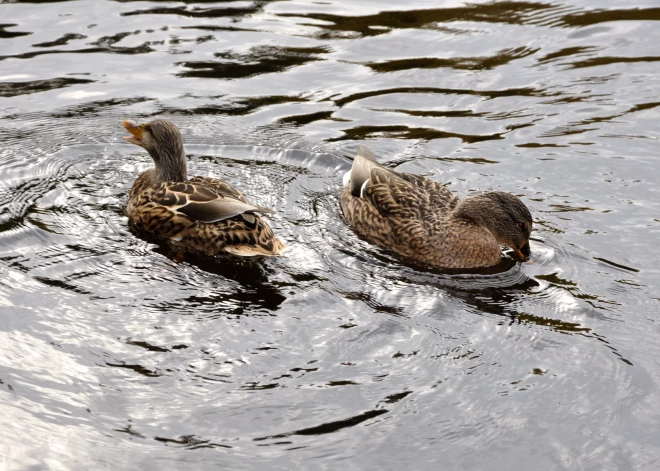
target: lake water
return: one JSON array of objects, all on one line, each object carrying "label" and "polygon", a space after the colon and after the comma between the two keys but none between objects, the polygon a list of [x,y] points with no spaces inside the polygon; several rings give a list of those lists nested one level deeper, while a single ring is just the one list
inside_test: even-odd
[{"label": "lake water", "polygon": [[[658,0],[503,2],[333,0],[327,1],[31,1],[0,2],[0,453],[0,470],[386,469],[503,470],[522,469],[658,469],[660,465],[660,190],[660,27]],[[508,261],[496,272],[451,275],[414,270],[356,237],[343,223],[338,202],[342,175],[350,166],[350,155],[363,143],[389,166],[445,183],[460,196],[497,189],[520,195],[536,220],[532,243],[533,264]],[[152,164],[146,152],[123,141],[122,119],[147,120],[167,116],[181,128],[189,157],[189,174],[221,177],[239,188],[256,204],[276,209],[270,224],[289,247],[285,257],[252,266],[217,264],[189,257],[179,264],[166,246],[132,232],[123,210],[135,175]]]}]

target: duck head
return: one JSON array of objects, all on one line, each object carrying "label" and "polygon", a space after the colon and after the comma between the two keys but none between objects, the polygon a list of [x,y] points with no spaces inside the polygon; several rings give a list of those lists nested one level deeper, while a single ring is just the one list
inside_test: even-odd
[{"label": "duck head", "polygon": [[533,223],[529,210],[519,198],[506,192],[491,192],[480,195],[472,196],[461,200],[454,211],[454,216],[473,222],[489,230],[493,235],[498,243],[511,247],[518,256],[525,261],[529,260],[531,253],[529,241]]},{"label": "duck head", "polygon": [[178,182],[185,181],[187,177],[187,168],[182,136],[179,130],[171,121],[164,119],[156,119],[144,124],[139,124],[131,120],[125,120],[122,125],[132,134],[123,138],[129,142],[144,148],[154,160],[157,178],[160,182],[167,181],[174,181]]}]

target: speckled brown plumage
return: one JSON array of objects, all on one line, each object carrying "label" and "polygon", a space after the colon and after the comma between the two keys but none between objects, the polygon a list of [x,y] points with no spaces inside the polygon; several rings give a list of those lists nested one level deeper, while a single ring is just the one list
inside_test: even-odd
[{"label": "speckled brown plumage", "polygon": [[212,178],[199,176],[186,180],[186,162],[180,133],[174,124],[166,120],[159,119],[143,125],[138,125],[129,121],[123,123],[132,135],[124,139],[146,149],[154,159],[155,167],[144,172],[138,176],[130,191],[127,213],[132,222],[140,229],[170,242],[173,248],[182,252],[197,252],[220,257],[251,257],[280,255],[286,247],[273,233],[271,228],[257,213],[273,213],[270,209],[252,205],[243,194],[225,182]]},{"label": "speckled brown plumage", "polygon": [[365,147],[360,147],[351,170],[345,177],[341,200],[342,209],[346,220],[356,233],[369,242],[392,251],[402,258],[431,267],[452,269],[485,267],[497,264],[501,258],[500,243],[511,246],[519,256],[526,258],[529,254],[529,237],[532,227],[531,215],[523,203],[516,197],[507,193],[495,192],[459,199],[443,186],[424,177],[391,170],[378,164],[373,154]]}]

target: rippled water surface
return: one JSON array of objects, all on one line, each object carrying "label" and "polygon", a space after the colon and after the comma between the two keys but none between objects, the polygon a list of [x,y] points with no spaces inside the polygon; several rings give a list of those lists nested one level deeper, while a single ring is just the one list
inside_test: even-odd
[{"label": "rippled water surface", "polygon": [[[656,0],[498,2],[334,0],[326,1],[31,1],[0,1],[0,468],[5,469],[487,469],[658,469],[660,465],[660,258],[660,145],[660,9]],[[453,275],[417,271],[355,237],[342,221],[338,203],[341,178],[358,144],[368,145],[388,166],[429,176],[460,195],[497,189],[517,194],[533,209],[533,265],[508,261],[496,273]],[[268,220],[290,247],[285,257],[252,266],[213,263],[189,257],[179,264],[167,247],[132,231],[124,213],[127,192],[137,173],[152,165],[146,152],[122,140],[121,120],[169,117],[181,127],[188,148],[190,174],[217,176],[237,185],[254,203],[279,210]]]}]

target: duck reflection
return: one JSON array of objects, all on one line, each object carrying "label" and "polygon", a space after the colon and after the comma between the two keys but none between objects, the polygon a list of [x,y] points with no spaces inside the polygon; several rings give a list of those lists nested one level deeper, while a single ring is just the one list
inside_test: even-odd
[{"label": "duck reflection", "polygon": [[179,263],[218,277],[218,282],[213,284],[213,289],[205,293],[197,288],[191,296],[165,301],[150,305],[157,310],[169,311],[173,310],[184,313],[196,314],[202,311],[213,316],[218,315],[236,315],[269,314],[280,309],[281,305],[287,298],[283,293],[279,282],[271,280],[274,270],[267,265],[253,261],[226,263],[220,263],[214,258],[199,254],[186,254],[184,260],[173,252],[166,242],[140,234],[142,238],[146,238],[150,242],[156,244],[154,251],[170,259],[175,263]]}]

